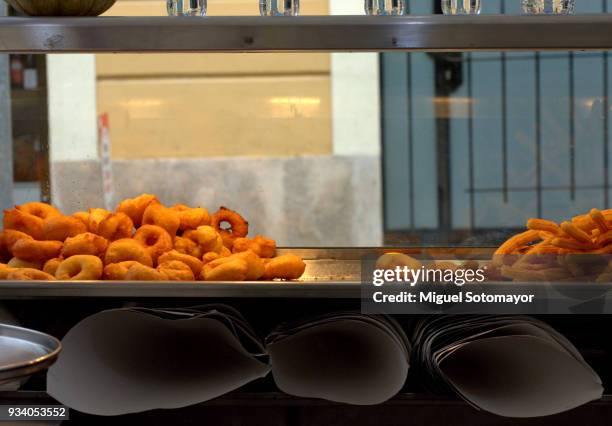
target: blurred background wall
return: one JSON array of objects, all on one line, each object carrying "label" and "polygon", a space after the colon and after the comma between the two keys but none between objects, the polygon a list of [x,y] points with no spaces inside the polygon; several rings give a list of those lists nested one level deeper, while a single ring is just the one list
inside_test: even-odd
[{"label": "blurred background wall", "polygon": [[[112,178],[111,203],[145,192],[158,193],[166,204],[182,202],[215,210],[220,204],[237,209],[247,216],[255,232],[274,234],[282,245],[380,245],[382,241],[382,208],[380,166],[380,110],[377,54],[296,53],[250,54],[142,54],[48,55],[51,185],[51,200],[66,212],[103,204],[100,149],[96,121],[101,114],[108,114]],[[362,14],[361,4],[339,0],[313,0],[301,3],[301,15]],[[165,2],[145,0],[120,0],[106,15],[124,16],[165,15]],[[258,15],[256,0],[217,0],[209,3],[209,15]]]}]

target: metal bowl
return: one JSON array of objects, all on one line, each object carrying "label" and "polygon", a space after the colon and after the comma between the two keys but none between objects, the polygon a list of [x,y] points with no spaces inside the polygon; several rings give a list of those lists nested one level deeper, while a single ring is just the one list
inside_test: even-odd
[{"label": "metal bowl", "polygon": [[28,377],[51,366],[56,360],[61,350],[61,343],[54,337],[37,331],[10,325],[0,324],[0,388],[5,389],[14,384],[18,386]]},{"label": "metal bowl", "polygon": [[116,0],[4,0],[20,13],[31,16],[96,16],[102,14],[112,6]]}]

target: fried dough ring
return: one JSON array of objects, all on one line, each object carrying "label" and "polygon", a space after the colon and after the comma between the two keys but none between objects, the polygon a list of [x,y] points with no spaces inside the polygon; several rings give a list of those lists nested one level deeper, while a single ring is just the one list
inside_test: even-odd
[{"label": "fried dough ring", "polygon": [[175,237],[174,242],[174,249],[179,252],[184,254],[195,257],[199,259],[202,258],[203,254],[204,253],[202,249],[197,243],[190,239],[185,237]]},{"label": "fried dough ring", "polygon": [[85,225],[88,230],[89,228],[89,213],[84,211],[79,211],[72,214],[72,217],[80,221]]},{"label": "fried dough ring", "polygon": [[224,257],[219,254],[220,253],[213,252],[209,252],[204,254],[202,259],[203,263],[204,264],[208,263],[219,258]]},{"label": "fried dough ring", "polygon": [[56,278],[40,270],[31,268],[18,268],[8,273],[6,280],[32,280],[51,281]]},{"label": "fried dough ring", "polygon": [[174,210],[165,207],[159,203],[151,203],[146,209],[143,215],[142,222],[143,225],[153,225],[158,226],[166,230],[170,236],[174,237],[176,234],[180,225],[180,220],[178,212]]},{"label": "fried dough ring", "polygon": [[244,259],[238,258],[222,257],[206,263],[201,271],[200,278],[205,281],[245,281],[248,271],[248,264]]},{"label": "fried dough ring", "polygon": [[213,260],[217,259],[231,256],[233,254],[224,246],[223,245],[219,253],[215,252],[209,252],[204,254],[202,258],[203,263],[207,263]]},{"label": "fried dough ring", "polygon": [[203,266],[203,262],[199,259],[189,255],[181,253],[176,250],[172,250],[163,254],[158,258],[158,262],[160,265],[171,261],[179,261],[189,266],[195,276],[199,276],[200,273]]},{"label": "fried dough ring", "polygon": [[161,263],[157,268],[157,270],[167,277],[168,280],[175,281],[194,281],[195,277],[193,272],[191,268],[186,264],[180,261],[176,260],[172,260],[167,262]]},{"label": "fried dough ring", "polygon": [[183,231],[196,228],[203,225],[209,225],[211,221],[209,213],[205,208],[198,207],[196,208],[191,208],[183,204],[177,204],[170,209],[177,212],[180,220],[179,230]]},{"label": "fried dough ring", "polygon": [[115,212],[121,212],[127,215],[133,222],[134,226],[139,227],[142,223],[143,216],[146,209],[151,203],[158,203],[159,201],[155,195],[145,193],[133,198],[124,200],[120,202]]},{"label": "fried dough ring", "polygon": [[267,260],[265,263],[265,267],[264,278],[269,279],[278,279],[291,280],[300,278],[305,271],[306,265],[304,261],[298,256],[291,254],[286,254]]},{"label": "fried dough ring", "polygon": [[154,263],[156,263],[159,256],[173,249],[173,245],[172,238],[164,228],[154,225],[143,225],[135,232],[133,239],[142,245],[150,255]]},{"label": "fried dough ring", "polygon": [[56,258],[50,259],[44,264],[43,268],[43,272],[47,273],[53,276],[55,276],[57,269],[60,264],[64,259],[60,257]]},{"label": "fried dough ring", "polygon": [[232,253],[238,253],[243,252],[251,249],[254,253],[263,258],[271,258],[275,256],[276,252],[276,243],[274,240],[266,238],[258,234],[254,239],[252,239],[241,237],[235,239],[232,246]]},{"label": "fried dough ring", "polygon": [[187,234],[191,236],[189,237],[195,238],[198,244],[202,249],[203,253],[212,252],[210,251],[220,253],[223,247],[223,240],[218,232],[211,226],[205,226],[207,225],[198,227],[194,232]]},{"label": "fried dough ring", "polygon": [[61,212],[54,207],[46,203],[38,202],[30,202],[20,205],[16,206],[16,209],[22,212],[44,219],[55,216],[61,216]]},{"label": "fried dough ring", "polygon": [[4,210],[3,224],[4,230],[16,230],[27,234],[36,239],[41,239],[42,237],[43,220],[39,217],[21,211],[16,209]]},{"label": "fried dough ring", "polygon": [[124,280],[133,281],[163,281],[168,279],[165,274],[151,267],[149,267],[139,263],[137,263],[129,268]]},{"label": "fried dough ring", "polygon": [[12,267],[11,267],[6,264],[0,263],[0,280],[6,280],[9,273],[17,269]]},{"label": "fried dough ring", "polygon": [[252,250],[248,250],[243,252],[233,254],[228,258],[239,258],[244,260],[247,264],[247,273],[245,279],[249,281],[253,281],[257,280],[263,276],[265,272],[265,266],[263,260],[256,254]]},{"label": "fried dough ring", "polygon": [[119,239],[132,237],[133,230],[134,226],[132,220],[124,213],[120,212],[118,213],[110,214],[99,223],[98,230],[98,235],[99,235],[109,241],[114,241]]},{"label": "fried dough ring", "polygon": [[[235,239],[241,237],[246,237],[248,233],[248,222],[238,213],[232,210],[222,206],[217,212],[212,215],[211,224],[219,233],[223,239],[225,246],[231,249]],[[222,228],[222,224],[228,223],[229,228]]]},{"label": "fried dough ring", "polygon": [[265,237],[260,235],[256,235],[253,241],[259,245],[259,253],[255,252],[261,257],[266,258],[273,258],[276,254],[276,241]]},{"label": "fried dough ring", "polygon": [[61,254],[65,259],[75,255],[90,255],[102,257],[107,249],[108,245],[108,241],[104,238],[95,234],[88,232],[73,237],[67,238],[64,243]]},{"label": "fried dough ring", "polygon": [[108,280],[118,281],[125,280],[128,270],[134,265],[140,263],[135,261],[122,261],[124,262],[114,263],[105,266],[103,273],[103,279]]},{"label": "fried dough ring", "polygon": [[236,238],[231,232],[221,229],[223,230],[218,231],[221,237],[223,245],[230,250],[233,248],[233,244]]},{"label": "fried dough ring", "polygon": [[113,263],[117,263],[131,260],[136,261],[146,266],[152,267],[153,263],[151,256],[141,244],[132,239],[121,239],[110,243],[105,253],[104,262],[107,265]]},{"label": "fried dough ring", "polygon": [[59,280],[97,280],[101,278],[103,271],[103,264],[99,257],[90,255],[75,255],[61,262],[56,271],[55,277]]},{"label": "fried dough ring", "polygon": [[0,232],[0,243],[7,249],[8,253],[12,255],[12,247],[18,240],[23,239],[34,240],[31,236],[23,232],[10,229]]},{"label": "fried dough ring", "polygon": [[43,265],[44,264],[40,261],[28,261],[17,257],[13,257],[8,263],[7,265],[13,268],[17,268],[36,269],[41,270]]},{"label": "fried dough ring", "polygon": [[12,247],[13,256],[28,261],[35,261],[43,263],[52,258],[58,257],[62,249],[63,243],[56,241],[40,241],[25,239],[19,239]]},{"label": "fried dough ring", "polygon": [[46,240],[50,240],[63,242],[68,238],[87,232],[88,228],[78,219],[70,216],[53,216],[43,220],[42,235],[42,239]]},{"label": "fried dough ring", "polygon": [[195,230],[188,230],[184,232],[180,238],[185,238],[190,240],[197,244],[198,244],[197,229]]},{"label": "fried dough ring", "polygon": [[99,226],[102,221],[112,214],[108,211],[100,208],[91,208],[89,210],[88,223],[88,227],[89,231],[95,234],[99,234]]}]

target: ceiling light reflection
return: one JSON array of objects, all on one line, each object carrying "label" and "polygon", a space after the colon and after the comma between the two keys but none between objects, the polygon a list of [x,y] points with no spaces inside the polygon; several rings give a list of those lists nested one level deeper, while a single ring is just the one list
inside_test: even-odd
[{"label": "ceiling light reflection", "polygon": [[318,105],[321,103],[321,99],[317,97],[274,97],[269,100],[270,104],[279,105]]}]

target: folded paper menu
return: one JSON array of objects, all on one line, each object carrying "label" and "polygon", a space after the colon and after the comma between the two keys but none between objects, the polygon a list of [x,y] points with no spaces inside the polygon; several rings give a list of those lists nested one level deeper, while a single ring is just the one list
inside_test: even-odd
[{"label": "folded paper menu", "polygon": [[218,397],[268,373],[270,369],[264,348],[249,325],[238,312],[224,305],[206,305],[194,308],[166,309],[131,308],[105,311],[86,318],[69,331],[62,342],[64,350],[57,363],[49,370],[47,379],[48,393],[63,404],[82,412],[99,415],[118,415],[162,408],[179,408]]},{"label": "folded paper menu", "polygon": [[400,326],[389,317],[384,316],[366,315],[354,312],[345,312],[322,316],[291,324],[285,324],[279,327],[266,339],[267,349],[271,359],[273,376],[277,386],[283,391],[294,396],[317,398],[352,404],[368,405],[381,403],[395,395],[404,385],[409,368],[410,344]]},{"label": "folded paper menu", "polygon": [[414,360],[419,367],[424,381],[437,391],[451,390],[476,407],[502,416],[513,417],[535,417],[555,414],[566,411],[601,397],[603,390],[600,378],[585,361],[575,347],[564,337],[546,324],[533,318],[518,316],[442,316],[420,320],[416,323],[413,334]]}]

